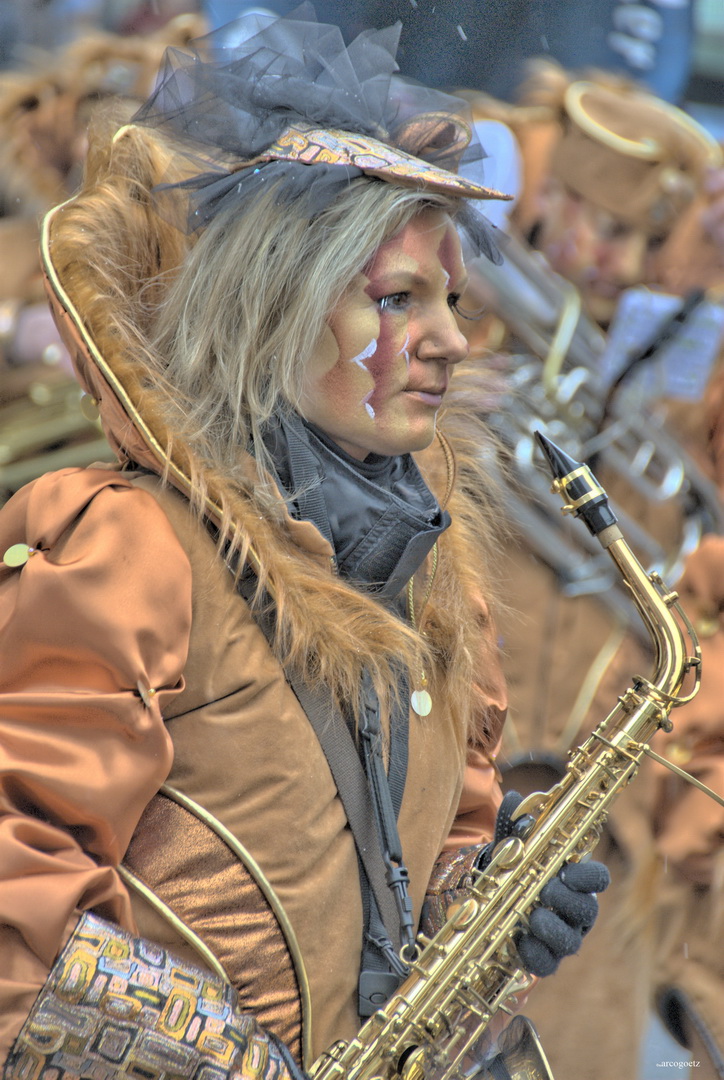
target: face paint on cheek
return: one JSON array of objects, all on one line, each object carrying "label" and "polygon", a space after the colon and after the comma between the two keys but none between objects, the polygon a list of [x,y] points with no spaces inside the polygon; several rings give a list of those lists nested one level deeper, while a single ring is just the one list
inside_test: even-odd
[{"label": "face paint on cheek", "polygon": [[371,393],[365,400],[365,404],[369,406],[368,411],[371,416],[375,416],[381,404],[395,383],[395,366],[393,362],[393,358],[404,355],[404,347],[409,341],[408,333],[402,350],[395,347],[395,339],[398,335],[394,324],[396,320],[393,316],[387,315],[383,312],[381,318],[381,326],[375,354],[370,357],[366,366],[374,381],[374,387]]},{"label": "face paint on cheek", "polygon": [[375,354],[378,346],[377,340],[373,338],[367,347],[360,353],[356,356],[351,358],[349,362],[354,363],[368,371],[368,365],[364,362]]},{"label": "face paint on cheek", "polygon": [[374,355],[378,343],[373,339],[367,347],[355,356],[346,358],[340,357],[336,363],[321,379],[322,398],[328,402],[330,411],[336,413],[348,413],[351,417],[374,390],[374,383],[370,389],[371,377],[367,364],[369,357]]},{"label": "face paint on cheek", "polygon": [[[339,316],[329,329],[335,345],[335,360],[321,377],[319,386],[322,400],[326,402],[325,410],[330,416],[348,415],[351,419],[365,407],[365,399],[374,389],[373,379],[368,369],[368,363],[377,351],[378,341],[375,332],[379,327],[379,317],[375,311],[371,320],[369,309],[360,311],[359,305],[354,302]],[[367,344],[359,348],[366,340]]]},{"label": "face paint on cheek", "polygon": [[[400,316],[390,311],[382,310],[380,314],[380,331],[375,352],[366,360],[366,367],[374,381],[373,391],[363,400],[370,416],[374,417],[379,410],[380,405],[398,380],[395,369],[395,360],[399,357],[403,358],[408,368],[410,363],[408,348],[410,337],[406,318],[404,323],[405,333],[404,340],[400,343],[401,332],[400,323]],[[373,280],[365,291],[372,296],[379,291],[380,285]]]},{"label": "face paint on cheek", "polygon": [[[350,362],[355,363],[369,372],[369,366],[364,362],[374,356],[378,347],[378,341],[374,338],[368,347],[355,357],[352,358]],[[364,397],[361,402],[369,416],[374,420],[375,416],[374,406],[371,403],[371,399],[375,391],[373,387]]]}]

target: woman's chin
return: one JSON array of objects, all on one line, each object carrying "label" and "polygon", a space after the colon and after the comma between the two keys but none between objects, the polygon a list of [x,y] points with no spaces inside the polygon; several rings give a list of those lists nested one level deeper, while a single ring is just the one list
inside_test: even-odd
[{"label": "woman's chin", "polygon": [[371,418],[365,422],[343,426],[338,423],[326,425],[315,417],[308,417],[343,450],[352,457],[362,460],[371,454],[382,456],[398,456],[423,450],[430,446],[435,436],[437,410],[426,408],[423,415],[389,417],[386,422],[381,418]]},{"label": "woman's chin", "polygon": [[397,433],[391,433],[387,438],[379,440],[378,447],[371,452],[387,456],[395,456],[422,451],[429,447],[433,441],[435,436],[436,427],[434,419],[432,423],[417,426],[413,429]]}]

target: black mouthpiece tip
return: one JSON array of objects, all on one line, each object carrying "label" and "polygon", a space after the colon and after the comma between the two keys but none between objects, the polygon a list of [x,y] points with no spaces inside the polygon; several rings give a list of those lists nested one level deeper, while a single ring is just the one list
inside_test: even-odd
[{"label": "black mouthpiece tip", "polygon": [[592,535],[597,536],[610,526],[616,523],[616,517],[609,505],[606,493],[588,468],[568,455],[558,446],[537,430],[535,436],[545,456],[554,480],[562,482],[560,494],[569,501],[565,509],[583,520]]},{"label": "black mouthpiece tip", "polygon": [[535,431],[535,436],[541,449],[545,455],[549,468],[555,479],[560,480],[579,467],[580,463],[568,455],[559,447],[539,431]]}]

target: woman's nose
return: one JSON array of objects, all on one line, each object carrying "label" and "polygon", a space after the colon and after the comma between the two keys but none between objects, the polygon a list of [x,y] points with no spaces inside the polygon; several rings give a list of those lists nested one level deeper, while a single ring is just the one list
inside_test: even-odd
[{"label": "woman's nose", "polygon": [[606,255],[609,270],[619,284],[625,287],[639,285],[642,281],[647,248],[646,237],[641,233],[635,232],[625,237],[616,239],[609,244]]},{"label": "woman's nose", "polygon": [[454,312],[446,302],[443,311],[438,311],[428,321],[427,330],[417,350],[417,357],[422,360],[436,360],[449,364],[455,364],[464,360],[468,355],[470,347],[467,339],[458,326]]}]

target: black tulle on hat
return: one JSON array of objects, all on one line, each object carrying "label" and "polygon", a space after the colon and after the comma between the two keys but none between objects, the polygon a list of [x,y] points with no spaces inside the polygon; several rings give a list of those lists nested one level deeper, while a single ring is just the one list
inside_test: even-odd
[{"label": "black tulle on hat", "polygon": [[508,197],[483,186],[471,173],[482,173],[483,150],[473,135],[465,101],[399,77],[395,56],[401,25],[363,32],[347,47],[338,26],[318,23],[311,3],[304,3],[287,18],[250,14],[190,44],[191,53],[169,49],[157,89],[132,121],[168,132],[197,164],[200,172],[180,184],[162,185],[157,193],[184,197],[188,232],[203,227],[221,210],[233,205],[241,214],[252,204],[254,197],[272,182],[278,202],[298,205],[307,217],[317,216],[353,178],[366,174],[401,185],[443,192],[466,199],[459,221],[478,252],[498,261],[492,226],[469,200]]}]

